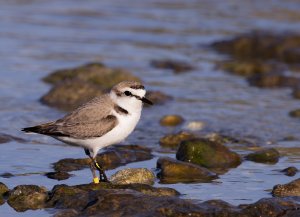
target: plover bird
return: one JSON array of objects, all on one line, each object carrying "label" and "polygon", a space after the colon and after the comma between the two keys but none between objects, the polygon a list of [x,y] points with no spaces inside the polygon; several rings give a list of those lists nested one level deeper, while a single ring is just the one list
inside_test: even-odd
[{"label": "plover bird", "polygon": [[93,176],[94,183],[99,183],[99,179],[95,173],[95,169],[99,170],[100,181],[108,181],[103,168],[96,162],[96,157],[99,150],[107,146],[118,143],[125,139],[134,129],[140,118],[143,105],[143,102],[152,105],[152,102],[145,97],[146,92],[144,87],[140,82],[125,81],[116,85],[111,89],[110,93],[102,95],[93,99],[62,118],[55,121],[35,126],[22,129],[22,131],[29,133],[36,133],[49,136],[68,144],[80,146],[84,148],[86,155],[88,155],[91,160],[90,166]]}]

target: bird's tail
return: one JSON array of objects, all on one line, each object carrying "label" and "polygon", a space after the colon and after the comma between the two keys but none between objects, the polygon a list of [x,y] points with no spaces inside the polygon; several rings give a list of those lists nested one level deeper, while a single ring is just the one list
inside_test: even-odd
[{"label": "bird's tail", "polygon": [[29,127],[21,129],[21,131],[28,133],[34,133],[43,134],[47,134],[49,130],[49,127],[54,123],[50,122],[52,123],[48,123],[35,126],[31,127]]}]

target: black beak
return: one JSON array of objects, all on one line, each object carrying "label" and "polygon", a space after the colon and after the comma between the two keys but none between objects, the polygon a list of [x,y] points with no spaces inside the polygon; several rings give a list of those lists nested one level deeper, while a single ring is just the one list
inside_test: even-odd
[{"label": "black beak", "polygon": [[140,99],[141,101],[150,105],[153,105],[153,103],[149,100],[146,98],[144,97]]}]

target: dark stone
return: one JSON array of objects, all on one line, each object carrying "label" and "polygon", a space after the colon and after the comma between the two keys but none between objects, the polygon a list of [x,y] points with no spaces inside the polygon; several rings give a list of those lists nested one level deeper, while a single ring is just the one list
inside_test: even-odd
[{"label": "dark stone", "polygon": [[171,148],[176,149],[177,149],[181,142],[187,140],[192,139],[197,137],[193,134],[188,132],[181,131],[183,132],[181,132],[174,134],[170,134],[165,136],[160,139],[159,144],[163,147]]},{"label": "dark stone", "polygon": [[[136,145],[117,145],[109,147],[106,151],[97,155],[97,160],[100,165],[105,169],[113,169],[126,164],[134,162],[148,160],[152,158],[151,150],[145,147],[140,146]],[[54,163],[54,171],[62,171],[67,172],[71,171],[78,170],[89,167],[90,160],[89,158],[79,159],[75,159],[68,158],[57,161],[59,162]]]},{"label": "dark stone", "polygon": [[289,114],[291,117],[298,118],[300,117],[300,109],[296,109],[294,110],[289,112]]},{"label": "dark stone", "polygon": [[194,67],[188,63],[183,61],[171,60],[154,60],[152,61],[151,62],[151,66],[155,67],[156,68],[163,69],[167,69],[171,70],[175,73],[179,73],[186,72],[190,71],[194,69]]},{"label": "dark stone", "polygon": [[288,167],[280,171],[283,172],[285,175],[290,176],[294,176],[298,171],[298,169],[297,168],[292,166],[293,167]]},{"label": "dark stone", "polygon": [[161,183],[176,183],[181,182],[185,183],[198,182],[209,182],[214,179],[218,176],[214,173],[205,168],[195,164],[180,161],[167,157],[162,157],[164,158],[159,158],[157,162],[157,168],[161,169],[160,170],[158,174]]},{"label": "dark stone", "polygon": [[14,177],[14,175],[8,172],[4,172],[6,173],[2,173],[1,172],[0,177],[5,178],[9,178]]},{"label": "dark stone", "polygon": [[0,133],[0,144],[5,143],[7,143],[11,141],[16,141],[20,143],[24,143],[27,141],[21,138],[10,135],[4,133]]},{"label": "dark stone", "polygon": [[58,212],[53,216],[55,217],[75,217],[79,215],[79,211],[78,213],[75,209],[66,209],[68,210],[63,210]]},{"label": "dark stone", "polygon": [[45,174],[45,176],[46,176],[51,179],[60,180],[58,181],[62,180],[65,180],[71,177],[72,176],[68,173],[63,171],[60,171],[56,172],[50,172]]},{"label": "dark stone", "polygon": [[236,153],[230,150],[225,146],[219,143],[211,141],[207,139],[194,139],[190,140],[183,141],[180,145],[176,154],[176,158],[179,160],[197,164],[204,167],[209,168],[228,168],[237,167],[241,162],[241,157]]},{"label": "dark stone", "polygon": [[251,85],[263,88],[267,88],[286,87],[294,87],[299,85],[300,83],[300,79],[296,77],[289,76],[277,74],[256,74],[258,75],[251,76],[248,80],[250,84]]},{"label": "dark stone", "polygon": [[297,179],[289,183],[281,185],[281,184],[276,185],[274,186],[272,191],[272,195],[278,197],[298,196],[300,196],[300,178]]},{"label": "dark stone", "polygon": [[43,187],[32,185],[21,185],[17,186],[9,192],[8,203],[10,206],[18,212],[22,212],[27,210],[30,209],[34,210],[36,209],[40,209],[45,207],[45,203],[48,198],[47,190]]},{"label": "dark stone", "polygon": [[2,196],[6,194],[7,192],[8,194],[9,189],[8,188],[4,183],[0,182],[0,196]]},{"label": "dark stone", "polygon": [[146,96],[146,98],[150,100],[155,105],[162,105],[169,101],[173,99],[174,98],[170,96],[165,94],[165,93],[158,91],[147,91]]},{"label": "dark stone", "polygon": [[267,148],[251,153],[245,156],[245,159],[259,163],[268,163],[273,164],[277,163],[280,157],[280,153],[274,148]]}]

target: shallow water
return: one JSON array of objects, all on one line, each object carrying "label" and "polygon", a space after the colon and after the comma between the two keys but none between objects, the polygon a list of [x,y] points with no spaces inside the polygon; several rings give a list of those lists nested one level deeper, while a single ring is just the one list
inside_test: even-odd
[{"label": "shallow water", "polygon": [[[300,18],[297,14],[300,8],[299,2],[295,0],[283,1],[278,0],[260,1],[243,1],[233,0],[224,2],[215,0],[189,1],[162,1],[158,0],[140,1],[115,0],[99,1],[50,1],[18,0],[10,1],[0,0],[0,56],[1,60],[0,101],[0,132],[21,137],[30,141],[26,144],[15,142],[1,144],[0,173],[7,172],[20,175],[7,179],[0,179],[11,188],[20,184],[39,184],[51,189],[53,185],[60,183],[74,184],[90,182],[90,170],[74,171],[75,176],[65,181],[56,181],[48,179],[40,174],[21,175],[27,173],[41,173],[51,171],[51,163],[66,157],[83,157],[83,151],[79,148],[66,146],[48,137],[23,135],[20,128],[60,117],[64,113],[42,105],[37,101],[51,87],[41,82],[41,78],[54,70],[66,67],[72,67],[92,61],[100,61],[111,67],[123,67],[141,77],[150,89],[160,90],[174,97],[174,101],[165,106],[158,106],[145,110],[137,129],[125,142],[145,145],[159,151],[158,141],[161,136],[173,130],[160,127],[158,123],[162,115],[173,113],[180,114],[188,121],[200,120],[205,123],[207,131],[221,131],[235,135],[256,138],[260,144],[278,148],[283,156],[278,164],[272,165],[256,164],[249,161],[223,175],[213,183],[164,185],[173,187],[181,192],[184,198],[195,199],[199,201],[210,199],[221,199],[234,204],[251,203],[263,197],[271,197],[267,190],[279,183],[285,183],[299,177],[287,177],[276,171],[292,165],[300,168],[300,120],[288,117],[288,111],[299,107],[299,101],[292,99],[288,89],[266,90],[249,87],[243,78],[229,75],[215,68],[214,62],[225,57],[208,49],[205,45],[213,41],[254,29],[265,29],[277,31],[294,31],[300,28]],[[177,75],[165,70],[158,70],[150,67],[150,60],[164,58],[186,60],[197,67],[193,72]],[[127,167],[140,167],[155,168],[157,157],[149,161],[131,164]],[[0,207],[0,213],[6,216],[16,216],[15,212],[6,204]],[[19,216],[33,216],[50,215],[48,211],[27,211]],[[235,150],[243,154],[250,151],[237,145]],[[282,142],[284,138],[292,136],[298,139],[291,142]],[[158,152],[156,156],[164,155]],[[116,172],[112,169],[109,174]]]}]

